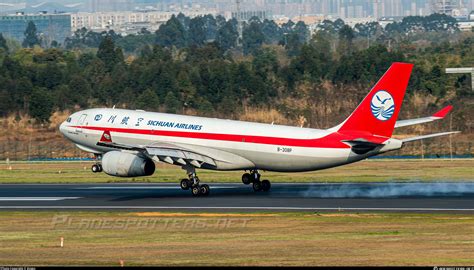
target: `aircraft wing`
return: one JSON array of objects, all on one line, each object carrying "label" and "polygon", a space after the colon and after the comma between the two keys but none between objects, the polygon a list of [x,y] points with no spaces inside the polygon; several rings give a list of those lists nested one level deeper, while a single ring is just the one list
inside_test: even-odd
[{"label": "aircraft wing", "polygon": [[424,123],[430,122],[442,119],[451,111],[453,107],[449,105],[432,115],[432,116],[414,119],[402,120],[397,121],[395,125],[395,128],[414,125]]},{"label": "aircraft wing", "polygon": [[113,148],[120,150],[137,151],[150,157],[157,159],[157,161],[162,161],[171,164],[183,165],[190,164],[195,167],[202,167],[211,168],[216,166],[217,159],[209,156],[186,148],[177,144],[163,143],[157,142],[150,145],[137,145],[117,143],[112,141],[110,134],[110,132],[105,131],[101,139],[97,144],[99,146]]}]

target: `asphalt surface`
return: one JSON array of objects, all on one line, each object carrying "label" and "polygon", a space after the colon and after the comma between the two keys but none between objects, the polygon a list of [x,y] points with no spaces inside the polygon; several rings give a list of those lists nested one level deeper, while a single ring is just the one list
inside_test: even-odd
[{"label": "asphalt surface", "polygon": [[382,183],[360,184],[356,183],[342,184],[273,184],[270,192],[254,192],[251,186],[246,186],[242,184],[211,184],[211,193],[209,197],[192,197],[191,192],[181,190],[177,184],[44,184],[0,185],[0,210],[30,210],[34,209],[57,210],[124,210],[226,212],[283,211],[359,211],[428,212],[461,212],[474,213],[474,183]]}]

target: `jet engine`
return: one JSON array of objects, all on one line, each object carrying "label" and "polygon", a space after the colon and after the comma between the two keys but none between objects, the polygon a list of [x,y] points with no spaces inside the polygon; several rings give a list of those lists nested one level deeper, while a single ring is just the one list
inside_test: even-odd
[{"label": "jet engine", "polygon": [[141,157],[135,154],[131,153],[116,151],[112,151],[104,154],[102,158],[102,165],[103,171],[107,174],[112,176],[125,177],[129,177],[148,176],[152,175],[155,171],[155,166],[154,162],[150,159]]}]

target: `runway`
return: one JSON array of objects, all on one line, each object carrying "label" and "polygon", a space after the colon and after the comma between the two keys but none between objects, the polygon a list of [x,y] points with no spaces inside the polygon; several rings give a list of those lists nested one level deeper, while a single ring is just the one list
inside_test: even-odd
[{"label": "runway", "polygon": [[181,190],[177,184],[30,184],[12,185],[6,184],[0,185],[0,210],[84,210],[177,211],[224,212],[285,211],[359,211],[424,212],[463,212],[474,213],[474,183],[373,183],[367,184],[353,183],[331,184],[314,184],[298,183],[294,184],[274,183],[270,192],[254,192],[251,186],[236,183],[228,184],[211,184],[211,193],[209,197],[192,197],[190,191]]}]

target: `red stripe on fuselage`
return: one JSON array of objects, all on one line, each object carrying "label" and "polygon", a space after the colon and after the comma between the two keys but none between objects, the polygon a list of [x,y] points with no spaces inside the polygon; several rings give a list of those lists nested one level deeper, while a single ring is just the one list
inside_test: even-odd
[{"label": "red stripe on fuselage", "polygon": [[[345,135],[338,133],[332,133],[324,137],[315,139],[300,139],[290,138],[272,137],[251,135],[229,134],[207,133],[160,130],[155,130],[120,128],[99,127],[89,126],[70,126],[73,128],[81,128],[90,130],[105,131],[121,133],[160,136],[186,138],[211,140],[235,142],[253,143],[274,145],[281,146],[307,147],[320,148],[341,148],[339,149],[351,148],[346,144],[341,141],[355,139],[355,136]],[[370,136],[373,143],[374,139],[381,143],[388,138],[379,138]],[[361,138],[360,133],[357,138]]]}]

